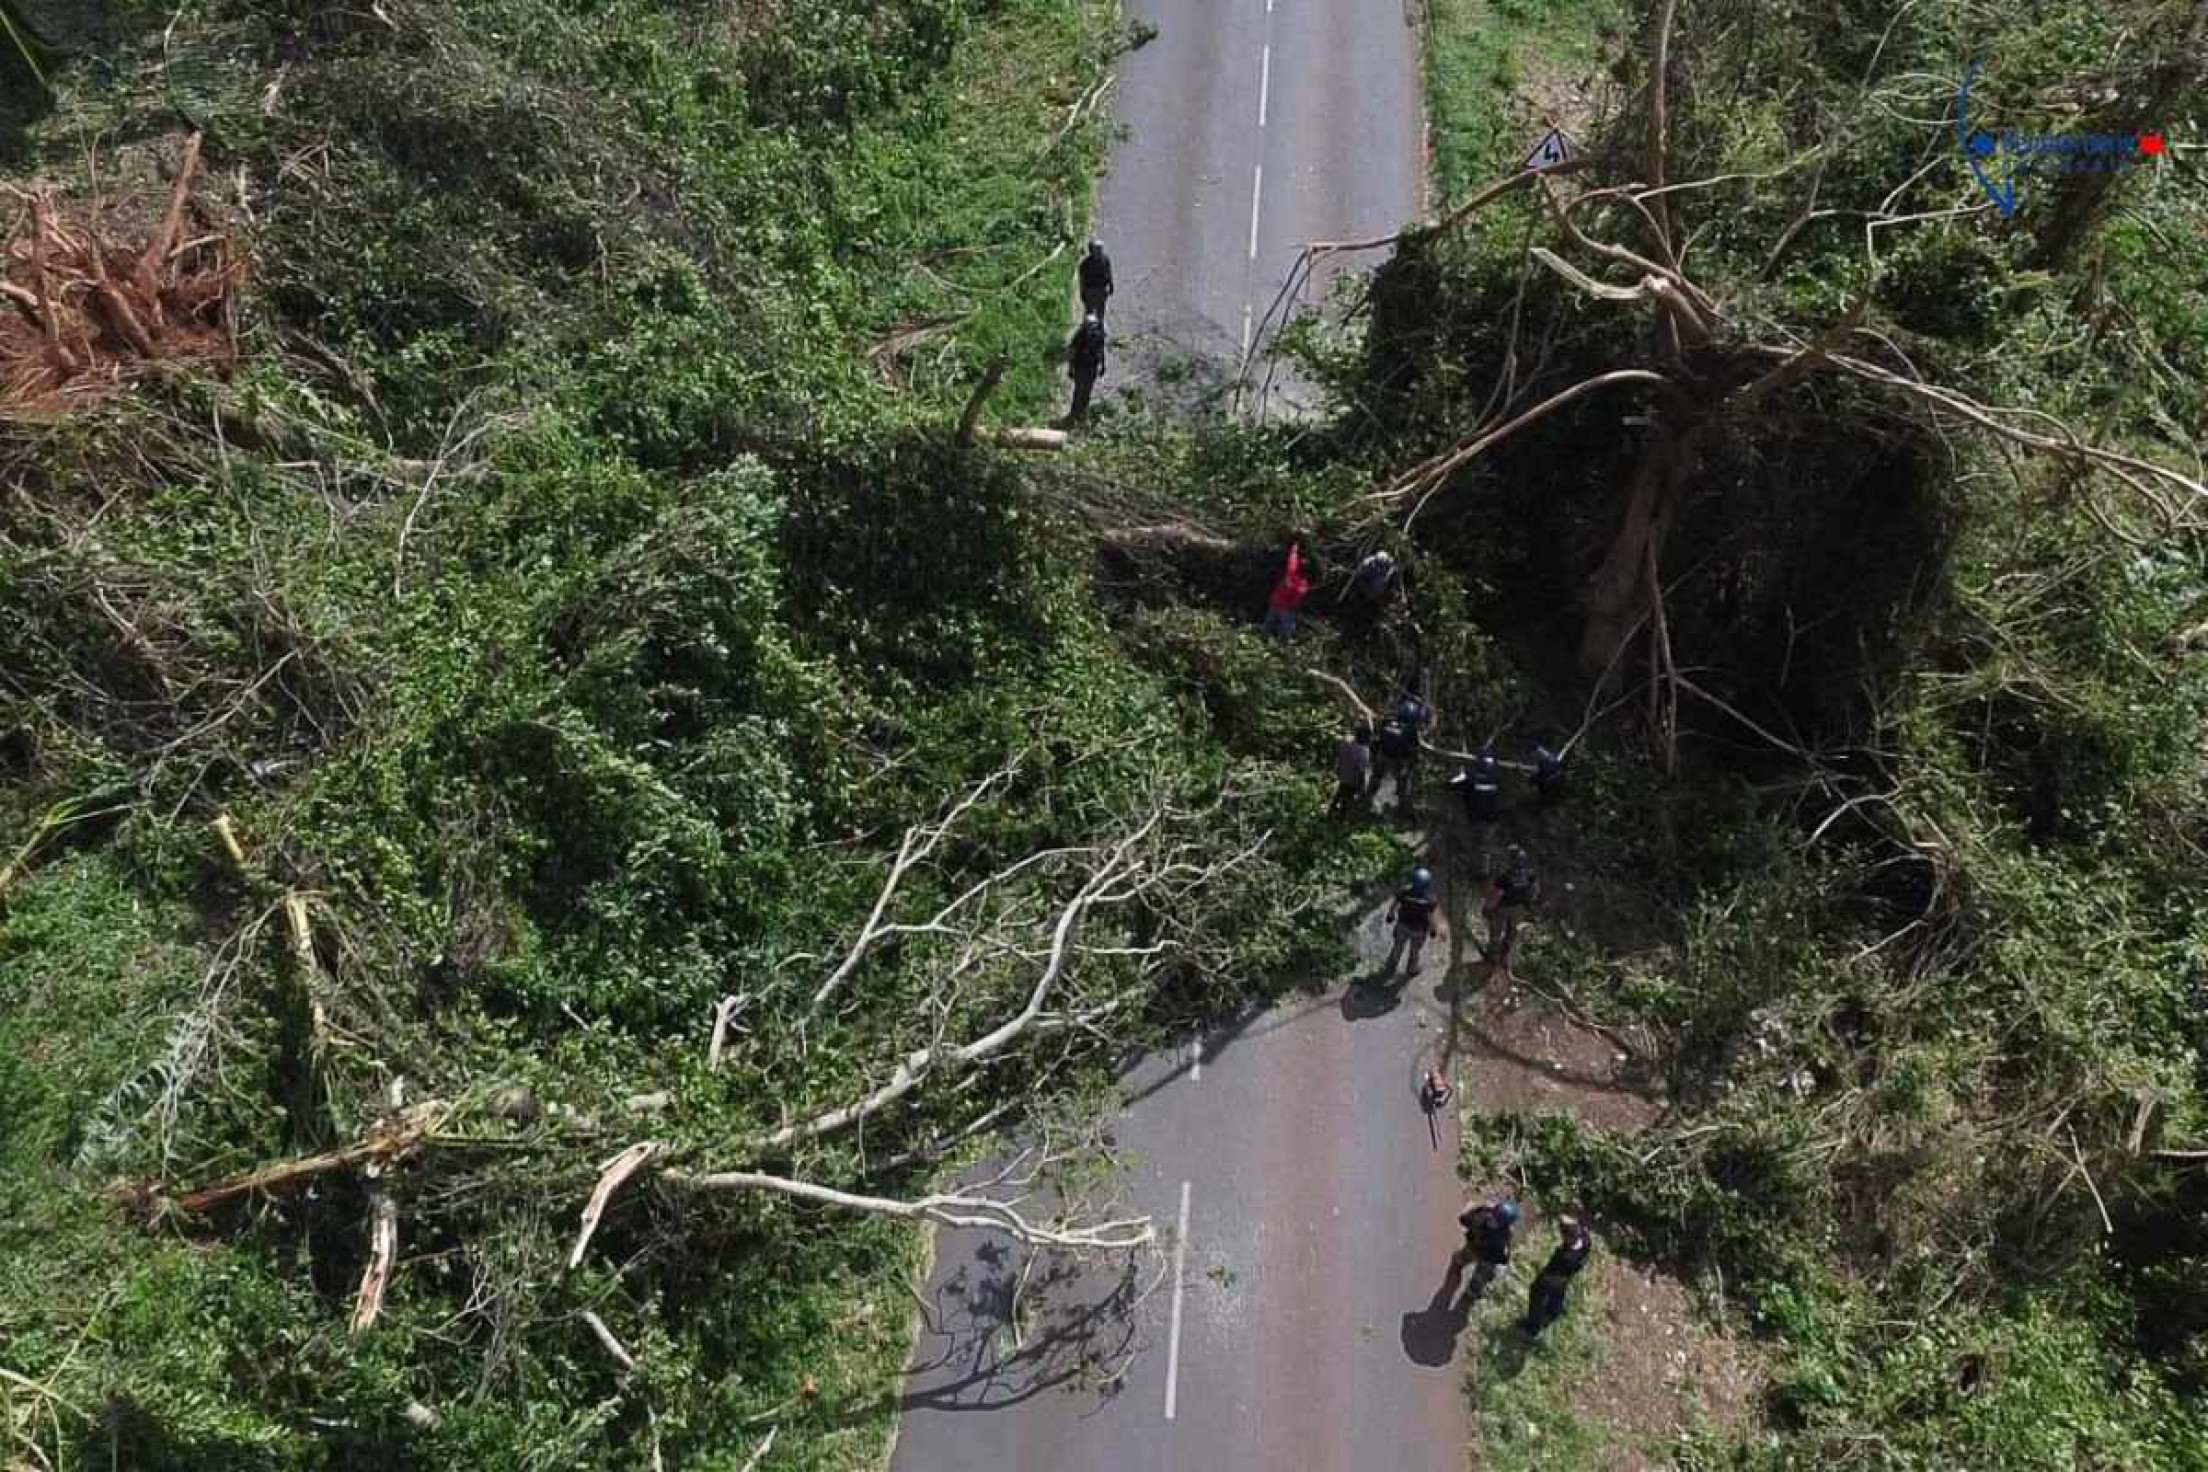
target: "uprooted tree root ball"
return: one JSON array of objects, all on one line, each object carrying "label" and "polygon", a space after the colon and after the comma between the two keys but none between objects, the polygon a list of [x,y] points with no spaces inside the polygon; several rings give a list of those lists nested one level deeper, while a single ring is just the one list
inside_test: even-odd
[{"label": "uprooted tree root ball", "polygon": [[0,417],[53,415],[132,380],[159,364],[191,359],[226,367],[238,357],[235,299],[247,271],[227,231],[211,228],[191,197],[201,153],[201,134],[186,134],[167,208],[142,246],[131,247],[107,237],[100,225],[71,219],[57,208],[50,191],[10,189],[25,216],[0,259]]}]

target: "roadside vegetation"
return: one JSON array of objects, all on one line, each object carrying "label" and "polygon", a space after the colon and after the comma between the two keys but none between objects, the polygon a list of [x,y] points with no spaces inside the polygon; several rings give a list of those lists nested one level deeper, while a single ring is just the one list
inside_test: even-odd
[{"label": "roadside vegetation", "polygon": [[[1947,7],[1647,6],[1624,24],[1586,10],[1577,39],[1501,5],[1432,6],[1436,165],[1457,198],[1538,136],[1543,71],[1594,46],[1582,172],[1554,186],[1571,220],[1525,189],[1397,255],[1374,292],[1373,328],[1341,380],[1371,411],[1349,434],[1390,466],[1440,455],[1583,379],[1638,368],[1670,380],[1574,402],[1438,477],[1394,481],[1432,548],[1488,597],[1480,619],[1548,692],[1521,720],[1571,724],[1581,684],[1615,654],[1627,696],[1580,761],[1569,832],[1544,830],[1548,873],[1579,884],[1530,942],[1520,971],[1658,1070],[1667,1114],[1631,1138],[1558,1116],[1469,1118],[1468,1172],[1518,1183],[1544,1207],[1593,1211],[1609,1250],[1679,1272],[1736,1325],[1744,1308],[1770,1379],[1762,1427],[1729,1453],[1704,1438],[1678,1450],[1688,1465],[2188,1468],[2208,1456],[2208,1238],[2201,1230],[2208,852],[2203,846],[2208,570],[2197,469],[2208,312],[2208,203],[2168,155],[2116,174],[2034,178],[2006,223],[1970,182],[1947,121],[1964,65],[1984,62],[1975,102],[1997,127],[2201,136],[2200,8],[2047,4],[1997,16]],[[1543,1466],[1601,1465],[1473,1362],[1487,1453],[1520,1458],[1537,1428]],[[1663,156],[1649,132],[1658,18],[1671,12]],[[1959,416],[1958,401],[2052,437],[2036,449]],[[1654,280],[1636,306],[1592,294]],[[2077,442],[2178,473],[2072,453]]]}]

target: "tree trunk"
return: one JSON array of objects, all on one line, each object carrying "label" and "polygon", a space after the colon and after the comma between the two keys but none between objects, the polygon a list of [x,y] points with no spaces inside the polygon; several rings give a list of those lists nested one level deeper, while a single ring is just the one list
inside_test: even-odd
[{"label": "tree trunk", "polygon": [[1590,576],[1585,593],[1586,618],[1578,658],[1583,672],[1596,677],[1613,666],[1621,646],[1649,605],[1645,578],[1652,551],[1657,562],[1675,512],[1677,498],[1691,470],[1700,432],[1699,423],[1680,428],[1675,416],[1666,415],[1635,469],[1625,500],[1620,526],[1599,568]]}]

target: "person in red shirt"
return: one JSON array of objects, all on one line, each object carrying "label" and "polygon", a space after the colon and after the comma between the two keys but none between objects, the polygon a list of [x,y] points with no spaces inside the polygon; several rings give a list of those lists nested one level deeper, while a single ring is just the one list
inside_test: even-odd
[{"label": "person in red shirt", "polygon": [[1267,611],[1261,627],[1263,632],[1286,638],[1294,634],[1298,609],[1310,590],[1311,582],[1304,572],[1300,555],[1300,544],[1291,543],[1283,573],[1270,594]]}]

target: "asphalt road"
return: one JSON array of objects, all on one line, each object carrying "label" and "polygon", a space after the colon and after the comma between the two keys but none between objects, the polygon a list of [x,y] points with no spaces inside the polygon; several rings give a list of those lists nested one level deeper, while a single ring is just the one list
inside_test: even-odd
[{"label": "asphalt road", "polygon": [[[1137,383],[1152,396],[1201,399],[1232,383],[1247,347],[1265,348],[1265,316],[1305,242],[1388,235],[1420,212],[1423,142],[1417,38],[1412,0],[1127,0],[1128,13],[1157,26],[1156,38],[1121,61],[1116,112],[1128,129],[1099,191],[1096,227],[1113,257],[1118,288],[1108,314],[1116,355],[1102,391],[1107,397]],[[1275,377],[1275,389],[1294,403],[1308,397],[1302,386]],[[1374,263],[1339,257],[1328,273]],[[1322,277],[1304,297],[1316,301],[1328,283]]]},{"label": "asphalt road", "polygon": [[[1354,984],[1247,1018],[1129,1071],[1115,1135],[1129,1166],[1118,1195],[1161,1225],[1162,1250],[1132,1263],[1035,1259],[993,1233],[942,1232],[904,1399],[893,1472],[1017,1469],[1188,1472],[1461,1472],[1468,1423],[1453,1315],[1437,1296],[1457,1240],[1456,1146],[1450,1113],[1423,1109],[1419,1083],[1441,1054],[1451,1008],[1438,950],[1421,977],[1394,990]],[[1127,0],[1159,34],[1122,62],[1116,109],[1129,131],[1100,190],[1097,229],[1114,258],[1113,364],[1100,392],[1203,396],[1230,385],[1305,242],[1389,234],[1420,211],[1423,154],[1416,37],[1407,0]],[[1356,938],[1370,970],[1387,952],[1378,907],[1360,918]],[[1274,382],[1291,407],[1306,393],[1290,376]]]},{"label": "asphalt road", "polygon": [[[904,1403],[892,1472],[1004,1469],[1190,1472],[1462,1472],[1468,1427],[1457,1314],[1441,1299],[1459,1202],[1453,1110],[1426,1111],[1419,1091],[1425,1069],[1441,1061],[1452,1002],[1444,978],[1477,975],[1467,950],[1451,971],[1446,947],[1430,948],[1422,975],[1391,989],[1359,982],[1256,1015],[1135,1068],[1125,1079],[1116,1139],[1129,1162],[1120,1197],[1161,1225],[1161,1251],[1133,1263],[1037,1261],[990,1233],[941,1233]],[[1361,918],[1355,936],[1369,974],[1388,949],[1378,907]]]}]

